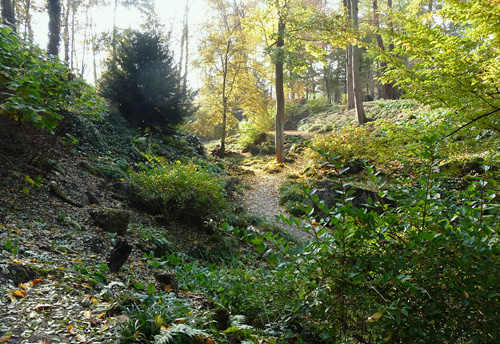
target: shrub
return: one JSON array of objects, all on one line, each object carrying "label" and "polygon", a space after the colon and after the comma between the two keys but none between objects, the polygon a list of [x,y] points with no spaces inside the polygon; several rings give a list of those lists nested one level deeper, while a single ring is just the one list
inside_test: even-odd
[{"label": "shrub", "polygon": [[11,119],[23,123],[28,123],[39,129],[54,133],[59,123],[67,113],[73,113],[79,115],[90,115],[97,117],[104,110],[99,100],[95,96],[92,88],[81,79],[72,77],[71,71],[67,66],[47,55],[38,47],[23,41],[8,26],[0,25],[0,77],[0,116],[7,116]]},{"label": "shrub", "polygon": [[187,219],[193,219],[193,215],[198,220],[217,214],[225,206],[226,196],[223,180],[215,175],[206,168],[202,167],[191,162],[183,163],[178,161],[158,168],[150,169],[133,176],[137,183],[145,189],[147,193],[161,199],[165,208],[167,214],[176,211],[181,215],[189,215]]},{"label": "shrub", "polygon": [[304,106],[304,110],[305,110],[312,114],[327,110],[330,106],[325,96],[318,96],[320,97],[307,99],[305,104]]}]

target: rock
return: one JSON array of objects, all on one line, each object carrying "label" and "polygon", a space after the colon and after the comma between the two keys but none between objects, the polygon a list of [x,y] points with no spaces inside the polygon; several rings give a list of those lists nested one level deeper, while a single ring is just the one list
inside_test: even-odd
[{"label": "rock", "polygon": [[116,241],[115,245],[108,255],[107,262],[108,267],[111,272],[118,272],[124,264],[132,251],[132,246],[128,244],[126,240],[120,237]]},{"label": "rock", "polygon": [[131,215],[130,212],[124,210],[107,208],[102,208],[102,209],[90,211],[90,215],[97,226],[98,226],[106,232],[115,233],[121,236],[125,235]]},{"label": "rock", "polygon": [[219,331],[223,331],[227,329],[231,326],[231,323],[229,313],[227,309],[223,307],[218,307],[220,308],[215,309],[214,320],[214,324],[215,328]]},{"label": "rock", "polygon": [[239,182],[239,180],[237,178],[233,177],[229,177],[224,180],[224,188],[228,197],[231,198],[232,198],[236,188],[236,186]]},{"label": "rock", "polygon": [[155,270],[154,276],[156,280],[160,285],[162,290],[170,289],[165,287],[169,286],[175,292],[179,291],[178,290],[178,281],[176,276],[175,273],[170,272],[156,271]]},{"label": "rock", "polygon": [[[356,191],[347,197],[353,197],[352,203],[355,208],[369,208],[368,204],[370,197],[373,203],[378,202],[385,204],[393,204],[393,201],[385,198],[381,198],[376,191],[365,189],[350,185],[345,186],[345,192],[352,190]],[[341,184],[336,181],[326,179],[318,182],[316,195],[318,195],[320,199],[324,201],[326,206],[330,209],[332,207],[339,201],[335,200],[341,198],[342,195],[338,192]]]},{"label": "rock", "polygon": [[86,198],[87,197],[89,204],[93,204],[98,205],[100,204],[100,201],[92,192],[88,191],[86,192],[85,193]]},{"label": "rock", "polygon": [[53,181],[50,185],[50,193],[64,202],[81,208],[84,206],[80,203],[75,201],[68,197],[64,191],[54,182]]},{"label": "rock", "polygon": [[345,164],[343,168],[350,168],[343,174],[346,175],[352,175],[357,174],[363,171],[365,167],[365,163],[360,159],[353,159]]},{"label": "rock", "polygon": [[118,182],[113,184],[112,188],[114,192],[114,197],[119,200],[125,201],[133,208],[151,215],[158,215],[163,213],[163,207],[161,199],[158,199],[147,195],[142,188],[135,184],[124,181],[122,182]]},{"label": "rock", "polygon": [[36,278],[35,274],[30,267],[25,266],[22,264],[9,264],[6,269],[0,270],[0,284],[5,284],[10,280],[12,280],[14,285],[22,284],[32,280]]},{"label": "rock", "polygon": [[82,170],[87,172],[100,178],[106,179],[106,177],[102,171],[86,161],[82,161],[76,166]]}]

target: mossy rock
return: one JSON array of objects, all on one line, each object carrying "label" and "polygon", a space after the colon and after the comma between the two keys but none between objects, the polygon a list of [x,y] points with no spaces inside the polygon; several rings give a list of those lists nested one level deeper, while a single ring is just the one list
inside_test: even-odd
[{"label": "mossy rock", "polygon": [[90,215],[93,219],[96,225],[105,231],[111,233],[115,233],[122,236],[126,233],[131,216],[130,212],[124,210],[118,209],[106,208],[102,208],[90,212]]}]

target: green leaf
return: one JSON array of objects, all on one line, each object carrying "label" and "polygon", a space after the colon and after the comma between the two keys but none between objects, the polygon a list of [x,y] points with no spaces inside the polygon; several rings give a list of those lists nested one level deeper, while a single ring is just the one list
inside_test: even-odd
[{"label": "green leaf", "polygon": [[147,287],[147,291],[148,295],[153,295],[155,292],[155,285],[152,283],[148,283]]},{"label": "green leaf", "polygon": [[135,289],[140,290],[144,290],[146,289],[144,285],[144,284],[138,282],[134,282],[133,284],[132,282],[132,285]]}]

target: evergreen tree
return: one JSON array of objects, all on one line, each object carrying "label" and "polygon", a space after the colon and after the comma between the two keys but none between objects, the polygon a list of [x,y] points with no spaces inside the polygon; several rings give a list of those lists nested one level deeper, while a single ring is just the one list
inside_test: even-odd
[{"label": "evergreen tree", "polygon": [[174,64],[173,58],[167,44],[160,34],[154,33],[134,31],[127,31],[110,60],[107,63],[107,68],[99,83],[101,94],[118,105],[121,112],[128,120],[144,128],[152,125],[171,126],[180,123],[187,113],[190,103],[187,96],[179,86],[179,76]]}]

